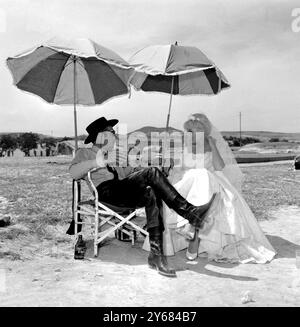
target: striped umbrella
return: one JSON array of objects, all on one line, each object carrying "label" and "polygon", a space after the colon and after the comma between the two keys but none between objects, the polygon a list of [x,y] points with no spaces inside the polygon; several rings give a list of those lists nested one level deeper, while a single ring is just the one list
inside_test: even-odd
[{"label": "striped umbrella", "polygon": [[223,89],[228,88],[230,85],[223,74],[210,59],[197,48],[189,46],[178,46],[176,41],[175,45],[157,45],[144,48],[137,52],[127,61],[135,68],[136,72],[130,82],[136,90],[151,91],[157,91],[171,94],[170,99],[167,121],[166,126],[168,130],[172,100],[172,95],[183,95],[202,94],[211,95],[219,93]]},{"label": "striped umbrella", "polygon": [[39,46],[14,57],[7,58],[7,64],[12,74],[14,83],[19,89],[36,94],[48,102],[63,105],[74,105],[74,111],[75,143],[75,148],[78,149],[77,130],[77,122],[76,105],[93,105],[100,104],[113,97],[126,94],[130,91],[129,81],[134,71],[127,62],[114,52],[88,39],[76,39],[66,40],[58,38],[53,38]]}]

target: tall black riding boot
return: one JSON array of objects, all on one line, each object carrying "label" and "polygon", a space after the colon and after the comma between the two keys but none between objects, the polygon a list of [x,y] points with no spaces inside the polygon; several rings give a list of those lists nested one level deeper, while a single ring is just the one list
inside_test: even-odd
[{"label": "tall black riding boot", "polygon": [[149,230],[150,252],[148,259],[148,263],[150,268],[155,269],[162,275],[164,276],[171,277],[177,277],[176,274],[175,269],[171,268],[168,266],[168,262],[166,257],[163,253],[163,247],[162,232],[156,232],[158,231],[154,230],[158,228],[153,228]]},{"label": "tall black riding boot", "polygon": [[220,194],[218,193],[214,193],[209,202],[201,206],[195,206],[191,204],[187,201],[181,196],[177,196],[171,204],[170,202],[170,206],[173,210],[184,218],[187,219],[192,226],[202,229],[208,215],[214,208],[218,203],[219,198]]},{"label": "tall black riding boot", "polygon": [[218,203],[217,196],[215,192],[209,202],[203,205],[199,206],[195,206],[191,204],[178,193],[176,189],[172,186],[168,180],[160,170],[154,167],[150,167],[152,168],[147,169],[147,180],[149,184],[164,202],[179,215],[188,220],[191,225],[197,228],[202,228],[206,217],[211,210],[210,209]]}]

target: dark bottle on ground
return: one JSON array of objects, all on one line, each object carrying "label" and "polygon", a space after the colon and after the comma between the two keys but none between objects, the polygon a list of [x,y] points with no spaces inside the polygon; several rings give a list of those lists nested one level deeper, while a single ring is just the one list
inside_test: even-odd
[{"label": "dark bottle on ground", "polygon": [[75,245],[74,258],[75,259],[84,259],[84,257],[86,249],[86,244],[83,240],[82,235],[79,235],[77,241]]}]

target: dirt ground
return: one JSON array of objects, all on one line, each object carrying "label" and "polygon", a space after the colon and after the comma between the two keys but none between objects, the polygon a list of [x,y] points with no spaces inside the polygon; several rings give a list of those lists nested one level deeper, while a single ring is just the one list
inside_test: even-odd
[{"label": "dirt ground", "polygon": [[[269,264],[246,264],[235,265],[210,262],[204,258],[199,258],[194,262],[187,262],[184,250],[169,259],[177,271],[177,279],[169,279],[148,268],[147,263],[148,252],[142,250],[142,238],[132,248],[131,244],[111,239],[100,248],[98,258],[93,257],[91,241],[84,261],[73,259],[73,242],[68,241],[67,235],[56,238],[55,246],[52,239],[46,237],[42,242],[37,242],[34,235],[22,237],[22,233],[26,233],[25,226],[16,224],[7,229],[11,236],[12,231],[19,232],[21,237],[0,239],[2,247],[7,249],[4,255],[0,256],[0,306],[169,306],[300,306],[300,269],[296,267],[295,251],[300,249],[300,207],[296,205],[281,205],[268,211],[269,219],[259,222],[271,243],[278,253],[275,259]],[[53,234],[64,235],[65,226],[51,226]],[[247,291],[251,292],[253,302],[242,303],[242,297]],[[6,204],[2,197],[2,205]]]},{"label": "dirt ground", "polygon": [[[292,207],[284,207],[274,212],[274,220],[265,221],[260,224],[279,255],[271,263],[263,265],[256,264],[232,265],[209,262],[205,259],[198,259],[194,264],[186,262],[184,250],[169,259],[177,270],[177,279],[171,279],[164,277],[149,269],[146,264],[147,253],[141,249],[141,244],[137,243],[133,249],[130,244],[114,240],[110,241],[100,249],[99,258],[93,259],[91,246],[84,261],[76,261],[72,259],[72,248],[68,248],[68,256],[63,258],[55,258],[43,257],[21,263],[17,261],[2,261],[1,266],[6,276],[5,290],[1,291],[0,306],[300,306],[300,269],[296,269],[295,250],[300,248],[300,236],[295,231],[300,230],[300,207]],[[242,304],[242,297],[246,291],[250,291],[254,302]]]}]

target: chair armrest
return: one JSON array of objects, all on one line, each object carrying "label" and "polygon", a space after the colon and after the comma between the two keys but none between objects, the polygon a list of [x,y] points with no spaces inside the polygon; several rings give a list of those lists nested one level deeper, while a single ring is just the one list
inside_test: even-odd
[{"label": "chair armrest", "polygon": [[96,171],[99,169],[97,168],[92,168],[92,169],[88,171],[87,175],[87,179],[86,181],[89,185],[91,189],[92,189],[95,196],[95,201],[96,199],[98,203],[98,193],[96,187],[91,178],[91,173]]},{"label": "chair armrest", "polygon": [[88,173],[91,173],[98,170],[100,167],[96,167],[98,168],[92,168],[91,171],[90,169]]}]

